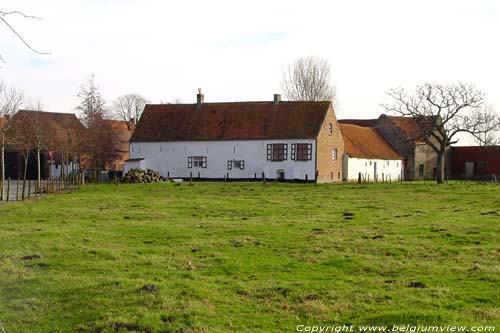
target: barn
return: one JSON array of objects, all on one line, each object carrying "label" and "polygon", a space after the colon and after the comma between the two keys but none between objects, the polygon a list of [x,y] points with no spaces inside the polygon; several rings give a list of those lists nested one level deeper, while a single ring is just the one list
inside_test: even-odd
[{"label": "barn", "polygon": [[126,162],[125,171],[138,166],[159,171],[162,176],[172,178],[229,179],[259,179],[263,176],[268,179],[328,182],[341,181],[342,171],[343,142],[331,102],[297,102],[281,101],[280,95],[275,94],[273,101],[251,102],[205,103],[203,94],[198,94],[196,104],[173,104],[147,105],[130,140],[130,159]]},{"label": "barn", "polygon": [[394,150],[394,149],[374,127],[367,127],[344,123],[338,124],[343,137],[345,153],[343,157],[343,181],[398,181],[404,178],[404,157]]}]

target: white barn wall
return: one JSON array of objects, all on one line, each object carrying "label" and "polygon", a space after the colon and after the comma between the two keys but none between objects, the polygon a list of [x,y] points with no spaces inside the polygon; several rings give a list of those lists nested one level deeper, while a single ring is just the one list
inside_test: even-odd
[{"label": "white barn wall", "polygon": [[[191,171],[194,178],[198,177],[198,171],[201,178],[222,179],[229,172],[229,178],[254,178],[257,173],[257,178],[261,178],[264,171],[266,178],[273,179],[277,178],[277,170],[285,170],[285,179],[291,180],[296,179],[305,180],[306,176],[308,180],[314,180],[316,167],[316,141],[312,139],[296,140],[246,140],[224,141],[198,141],[176,142],[130,142],[130,159],[139,158],[145,158],[143,167],[158,171],[163,177],[168,175],[172,178],[189,178]],[[288,160],[276,162],[267,161],[267,144],[284,143],[288,144]],[[312,144],[312,159],[308,161],[291,161],[291,143],[307,143]],[[207,168],[188,168],[188,156],[207,156]],[[228,160],[245,160],[245,170],[228,170],[227,165]]]},{"label": "white barn wall", "polygon": [[129,160],[125,162],[124,171],[124,173],[127,173],[129,170],[134,169],[146,169],[146,167],[145,160]]},{"label": "white barn wall", "polygon": [[350,157],[345,154],[344,161],[344,170],[347,170],[347,175],[344,176],[344,180],[351,181],[357,181],[359,172],[362,176],[362,180],[370,181],[374,181],[375,175],[374,165],[377,164],[377,177],[378,181],[387,180],[398,181],[402,175],[404,164],[403,160],[392,160],[370,159]]}]

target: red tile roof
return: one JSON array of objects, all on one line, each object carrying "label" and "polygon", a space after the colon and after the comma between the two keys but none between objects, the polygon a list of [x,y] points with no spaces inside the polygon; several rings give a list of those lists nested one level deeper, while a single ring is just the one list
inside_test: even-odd
[{"label": "red tile roof", "polygon": [[73,136],[82,136],[86,129],[78,119],[74,113],[63,113],[39,111],[19,110],[11,119],[14,126],[17,122],[28,121],[33,121],[43,125],[45,127],[51,127],[52,140],[56,141],[60,139],[63,140],[68,133],[68,130],[72,130]]},{"label": "red tile roof", "polygon": [[131,138],[131,142],[189,141],[218,140],[246,140],[316,138],[327,113],[331,106],[331,102],[287,102],[283,101],[276,105],[271,102],[204,103],[199,107],[195,104],[181,104],[147,105]]},{"label": "red tile roof", "polygon": [[345,152],[352,157],[372,159],[393,160],[403,160],[404,158],[394,150],[390,144],[383,138],[375,128],[369,127],[365,127],[349,124],[339,123],[340,129],[344,140]]},{"label": "red tile roof", "polygon": [[378,119],[342,119],[337,122],[345,124],[350,124],[365,127],[376,127],[378,122]]}]

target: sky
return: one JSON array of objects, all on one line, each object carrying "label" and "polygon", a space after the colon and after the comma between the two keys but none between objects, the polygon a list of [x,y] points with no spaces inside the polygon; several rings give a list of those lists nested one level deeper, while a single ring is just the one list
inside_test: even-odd
[{"label": "sky", "polygon": [[9,21],[35,49],[51,55],[39,55],[30,51],[4,26],[0,24],[0,52],[6,63],[0,63],[0,79],[9,85],[18,87],[34,100],[41,100],[47,111],[74,112],[79,101],[77,95],[82,84],[93,74],[104,98],[111,104],[118,96],[129,93],[139,93],[155,103],[180,99],[186,103],[195,103],[197,88],[202,88],[207,102],[272,100],[274,93],[280,93],[283,68],[301,56],[314,55],[327,59],[331,65],[338,96],[337,114],[339,118],[375,118],[385,111],[378,104],[389,100],[386,93],[390,88],[401,86],[410,90],[426,82],[449,84],[461,81],[473,83],[486,94],[490,103],[500,108],[500,45],[497,40],[500,29],[500,0],[377,0],[324,1],[266,0],[241,1],[214,0],[210,1],[192,0],[175,1],[145,0],[2,0],[0,11],[18,10],[44,19],[39,21],[10,15]]}]

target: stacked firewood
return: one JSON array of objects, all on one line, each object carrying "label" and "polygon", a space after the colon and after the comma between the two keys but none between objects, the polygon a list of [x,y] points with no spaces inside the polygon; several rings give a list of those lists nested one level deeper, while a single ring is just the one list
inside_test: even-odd
[{"label": "stacked firewood", "polygon": [[145,170],[139,169],[131,169],[126,173],[122,179],[123,182],[128,183],[149,183],[164,182],[167,180],[161,176],[159,172],[149,169]]}]

